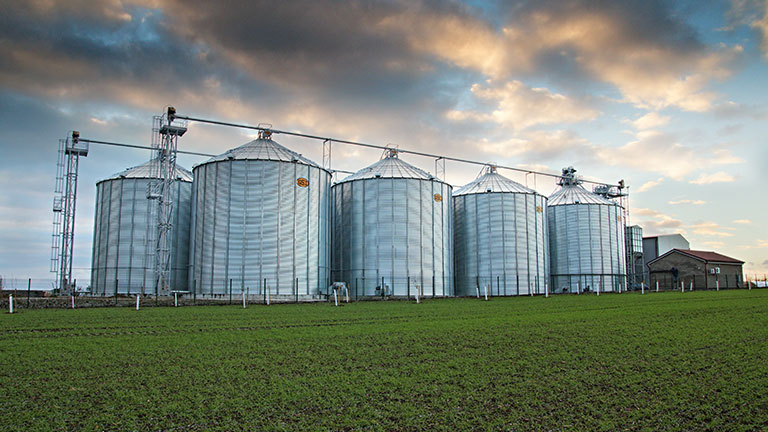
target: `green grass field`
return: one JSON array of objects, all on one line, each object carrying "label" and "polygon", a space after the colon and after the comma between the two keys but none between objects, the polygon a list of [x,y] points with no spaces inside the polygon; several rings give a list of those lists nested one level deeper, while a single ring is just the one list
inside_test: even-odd
[{"label": "green grass field", "polygon": [[537,297],[434,300],[419,304],[397,301],[356,303],[336,308],[328,304],[252,306],[245,310],[235,306],[129,309],[28,310],[0,316],[0,426],[2,430],[452,430],[768,430],[768,290],[738,291]]}]

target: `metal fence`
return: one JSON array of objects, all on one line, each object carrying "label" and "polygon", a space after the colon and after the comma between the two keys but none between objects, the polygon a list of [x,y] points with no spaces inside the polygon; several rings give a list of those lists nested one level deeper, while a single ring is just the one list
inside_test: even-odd
[{"label": "metal fence", "polygon": [[[315,283],[296,278],[290,290],[278,286],[277,282],[266,278],[254,286],[235,279],[226,280],[228,292],[213,294],[196,292],[194,280],[189,290],[175,291],[167,296],[137,293],[109,293],[105,295],[88,292],[88,281],[76,281],[77,293],[74,297],[75,307],[116,306],[132,306],[138,294],[146,304],[159,306],[249,304],[291,303],[334,301],[331,284],[336,281],[328,279],[319,289]],[[350,301],[385,299],[423,299],[455,296],[454,291],[442,296],[441,288],[453,287],[453,281],[448,278],[381,278],[360,278],[346,282],[348,291],[337,292],[339,301],[345,301],[348,294]],[[646,274],[645,281],[627,288],[631,291],[675,291],[720,290],[768,288],[768,275],[745,275],[744,279],[730,275],[720,275],[716,284],[702,276],[675,278],[668,274]],[[72,307],[73,300],[71,296],[59,296],[53,289],[55,279],[35,278],[1,278],[0,304],[7,308],[9,295],[13,295],[16,307]],[[473,295],[484,297],[539,295],[561,293],[542,281],[514,284],[504,284],[503,276],[492,278],[480,278],[472,288]]]}]

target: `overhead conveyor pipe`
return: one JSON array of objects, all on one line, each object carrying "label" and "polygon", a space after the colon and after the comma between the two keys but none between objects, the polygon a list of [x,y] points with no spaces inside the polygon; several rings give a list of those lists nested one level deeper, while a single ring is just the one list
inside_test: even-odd
[{"label": "overhead conveyor pipe", "polygon": [[[353,141],[302,133],[269,128],[264,126],[257,126],[213,120],[175,114],[173,118],[202,123],[248,129],[262,131],[268,131],[274,134],[280,134],[345,144],[384,150],[389,149],[390,147]],[[490,163],[445,156],[410,150],[396,149],[400,153],[411,154],[426,157],[470,164],[486,166]],[[501,165],[491,164],[495,167],[519,172],[545,176],[555,178],[562,178],[562,175],[535,171]],[[614,185],[596,181],[582,180],[584,182],[599,185],[604,185],[612,187],[619,187],[619,185]]]},{"label": "overhead conveyor pipe", "polygon": [[[90,144],[96,144],[113,146],[131,148],[147,150],[157,150],[157,148],[146,146],[131,144],[113,142],[97,140],[79,138],[79,141]],[[209,157],[213,157],[217,155],[206,153],[189,151],[181,150],[176,150],[177,153],[184,154]],[[343,173],[352,174],[353,172],[341,170],[330,170],[333,172],[338,172]]]}]

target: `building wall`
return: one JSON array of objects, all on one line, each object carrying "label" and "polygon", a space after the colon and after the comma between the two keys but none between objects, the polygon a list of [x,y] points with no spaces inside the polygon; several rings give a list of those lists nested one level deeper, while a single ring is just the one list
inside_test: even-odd
[{"label": "building wall", "polygon": [[671,235],[665,235],[657,237],[658,241],[658,252],[659,256],[664,254],[669,251],[673,249],[682,249],[686,250],[690,249],[690,244],[682,235],[678,234],[673,234]]},{"label": "building wall", "polygon": [[690,249],[690,244],[681,234],[672,234],[670,235],[664,235],[653,237],[647,237],[642,239],[643,251],[643,259],[646,270],[648,267],[648,263],[660,256],[673,249],[681,249],[685,250]]},{"label": "building wall", "polygon": [[[700,260],[677,253],[673,253],[650,264],[650,285],[654,287],[657,280],[662,289],[676,289],[680,287],[681,280],[685,285],[685,289],[688,290],[693,280],[695,289],[715,289],[718,280],[721,288],[731,288],[742,287],[742,270],[740,264],[706,263]],[[709,269],[720,267],[720,275],[709,275]],[[672,272],[673,268],[679,272],[676,277]]]}]

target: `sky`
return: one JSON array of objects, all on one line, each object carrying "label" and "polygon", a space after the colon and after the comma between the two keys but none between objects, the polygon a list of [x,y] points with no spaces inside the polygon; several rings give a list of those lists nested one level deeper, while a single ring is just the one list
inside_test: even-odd
[{"label": "sky", "polygon": [[[615,183],[623,178],[629,187],[630,223],[642,225],[645,236],[681,232],[695,249],[713,250],[745,261],[745,273],[768,273],[768,200],[763,185],[768,152],[765,142],[768,109],[768,0],[698,1],[381,1],[235,1],[231,2],[127,0],[0,0],[0,275],[6,278],[49,278],[53,194],[58,141],[77,129],[83,138],[150,145],[152,118],[173,105],[179,114],[249,124],[270,124],[275,128],[372,143],[553,173],[572,165],[586,179]],[[75,277],[82,281],[89,278],[96,181],[149,159],[148,151],[93,145],[80,166],[74,260]],[[252,140],[253,131],[192,123],[179,144],[181,149],[217,154]],[[354,171],[377,161],[381,151],[337,144],[333,148],[333,169]],[[320,163],[323,159],[321,142],[279,135],[274,140]],[[501,170],[503,174],[549,196],[557,187],[552,178]],[[457,187],[474,179],[481,167],[450,162],[446,164],[446,180]],[[435,173],[434,159],[403,155],[405,161]],[[180,155],[179,163],[189,169],[206,158]]]}]

